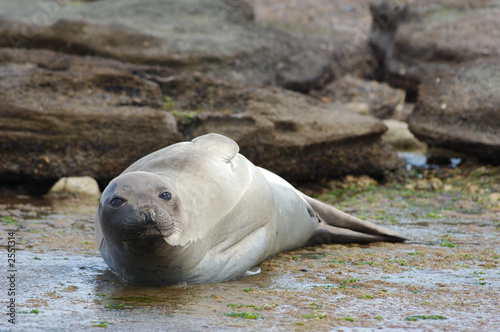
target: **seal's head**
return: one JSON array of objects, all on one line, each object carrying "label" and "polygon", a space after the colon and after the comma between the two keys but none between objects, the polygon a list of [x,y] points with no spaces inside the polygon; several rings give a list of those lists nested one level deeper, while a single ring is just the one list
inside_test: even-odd
[{"label": "seal's head", "polygon": [[123,250],[134,252],[140,251],[143,255],[145,247],[149,247],[152,251],[157,240],[165,240],[173,234],[181,232],[180,201],[174,189],[165,178],[153,173],[138,171],[123,174],[114,179],[103,192],[99,206],[100,222],[102,232],[108,243],[111,243]]}]

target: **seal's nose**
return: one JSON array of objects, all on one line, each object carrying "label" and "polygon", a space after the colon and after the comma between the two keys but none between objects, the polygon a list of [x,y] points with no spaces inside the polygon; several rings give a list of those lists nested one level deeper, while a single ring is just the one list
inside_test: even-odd
[{"label": "seal's nose", "polygon": [[141,208],[140,214],[146,224],[150,224],[152,225],[156,224],[156,213],[154,209],[150,207],[146,207],[142,209]]}]

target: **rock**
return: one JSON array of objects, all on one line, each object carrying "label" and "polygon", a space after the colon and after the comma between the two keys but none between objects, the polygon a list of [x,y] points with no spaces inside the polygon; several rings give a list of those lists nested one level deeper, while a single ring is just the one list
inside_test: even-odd
[{"label": "rock", "polygon": [[369,105],[366,103],[360,102],[362,103],[356,102],[349,102],[345,104],[344,103],[344,107],[349,110],[358,114],[363,115],[369,115],[371,114]]},{"label": "rock", "polygon": [[422,82],[420,94],[413,113],[409,120],[409,127],[416,137],[428,144],[432,148],[437,147],[450,149],[459,152],[475,156],[494,164],[500,163],[500,95],[500,65],[497,58],[488,60],[478,60],[453,67],[448,71],[428,75]]},{"label": "rock", "polygon": [[49,51],[26,51],[15,49],[0,49],[0,150],[0,183],[24,182],[34,184],[41,181],[52,182],[61,177],[86,175],[102,181],[113,178],[134,161],[148,153],[181,140],[174,115],[161,109],[163,101],[162,92],[158,84],[148,78],[152,74],[163,75],[169,71],[156,67],[127,65],[117,61],[94,57],[84,57],[72,56]]},{"label": "rock", "polygon": [[463,190],[467,192],[472,194],[476,194],[479,190],[480,189],[478,184],[471,182],[467,182],[463,189]]},{"label": "rock", "polygon": [[312,41],[323,50],[327,50],[334,60],[333,71],[335,77],[339,78],[348,74],[356,76],[360,76],[364,74],[368,65],[367,56],[369,54],[368,39],[370,32],[371,16],[366,1],[351,1],[347,0],[333,1],[283,1],[251,0],[254,5],[256,23],[263,24],[292,35],[300,41]]},{"label": "rock", "polygon": [[500,202],[500,193],[496,192],[497,193],[491,193],[489,196],[490,201],[495,202]]},{"label": "rock", "polygon": [[58,180],[52,187],[49,192],[53,194],[56,193],[66,193],[96,197],[100,197],[100,193],[99,186],[96,180],[92,178],[87,176],[81,177],[65,177]]},{"label": "rock", "polygon": [[442,182],[439,178],[433,177],[429,179],[425,179],[417,180],[415,184],[411,184],[404,186],[408,189],[415,190],[430,190],[435,191],[440,189],[444,186]]},{"label": "rock", "polygon": [[383,134],[383,139],[397,149],[401,151],[412,151],[425,152],[426,148],[426,145],[415,138],[415,137],[410,131],[406,122],[391,119],[383,120],[388,129],[387,132]]},{"label": "rock", "polygon": [[370,116],[361,116],[339,108],[327,108],[313,98],[279,88],[259,87],[216,80],[199,73],[167,76],[170,72],[162,67],[132,65],[98,57],[80,57],[48,51],[0,49],[0,118],[3,125],[0,131],[0,147],[4,153],[0,157],[0,179],[7,182],[55,180],[61,176],[74,176],[89,175],[103,183],[114,177],[130,164],[146,154],[183,139],[189,139],[210,132],[218,132],[233,138],[241,145],[241,152],[257,164],[295,181],[320,179],[324,177],[335,177],[350,173],[364,173],[378,177],[401,166],[401,162],[392,148],[380,139],[386,128],[382,122]]},{"label": "rock", "polygon": [[411,181],[405,185],[405,188],[413,190],[441,191],[439,190],[448,191],[453,189],[452,185],[444,184],[442,180],[436,176],[436,172],[433,170],[427,170],[422,174],[423,178]]},{"label": "rock", "polygon": [[286,64],[280,63],[277,71],[276,72],[276,84],[284,88],[300,92],[306,93],[314,89],[321,89],[326,83],[331,81],[334,76],[331,63],[329,59],[319,57],[313,52],[307,56],[303,53],[295,55],[296,61],[290,62]]},{"label": "rock", "polygon": [[500,13],[500,3],[490,1],[477,1],[473,2],[465,0],[453,1],[442,0],[436,1],[429,0],[408,2],[403,0],[396,1],[375,1],[370,4],[370,10],[373,16],[372,31],[370,38],[370,44],[373,54],[373,66],[372,77],[378,80],[383,80],[396,87],[406,90],[410,100],[414,100],[418,94],[418,87],[423,77],[438,71],[446,70],[449,66],[481,58],[499,57],[500,51],[500,29],[498,25],[498,17]]},{"label": "rock", "polygon": [[288,89],[304,92],[321,89],[335,77],[342,77],[348,72],[361,73],[366,59],[367,31],[355,27],[361,14],[369,25],[368,9],[358,10],[361,4],[335,9],[335,16],[342,16],[341,24],[330,29],[331,15],[324,13],[321,25],[327,29],[312,29],[306,25],[292,29],[259,19],[247,1],[142,1],[136,0],[84,2],[21,0],[15,2],[0,0],[0,47],[0,76],[0,182],[52,183],[61,176],[91,176],[103,184],[141,156],[172,143],[210,132],[219,132],[234,138],[241,146],[241,152],[257,164],[272,170],[292,181],[311,180],[362,172],[377,178],[402,165],[394,149],[380,138],[387,127],[373,117],[354,114],[348,110],[365,103],[354,101],[349,105],[335,104],[325,105],[312,98],[268,85],[279,85]]},{"label": "rock", "polygon": [[212,79],[200,74],[175,76],[159,83],[165,95],[176,96],[169,108],[183,111],[178,113],[185,118],[186,123],[182,128],[185,139],[211,132],[216,132],[229,136],[240,144],[241,152],[256,164],[273,171],[292,181],[314,180],[353,173],[366,174],[378,177],[389,171],[401,167],[402,163],[394,149],[382,141],[381,136],[386,129],[382,122],[371,116],[362,116],[338,107],[334,108],[326,106],[311,97],[278,88],[263,88],[227,83]]},{"label": "rock", "polygon": [[404,90],[391,88],[387,83],[381,83],[374,81],[365,80],[347,75],[325,86],[322,90],[315,94],[321,100],[326,103],[346,103],[356,112],[362,114],[368,113],[378,118],[383,119],[391,118],[401,112],[405,98],[405,94]]},{"label": "rock", "polygon": [[210,132],[218,132],[233,138],[241,145],[241,152],[254,162],[294,181],[319,179],[353,173],[364,173],[377,177],[401,166],[401,162],[392,148],[380,139],[386,128],[382,122],[370,116],[361,116],[340,108],[327,108],[314,98],[275,87],[258,87],[237,83],[230,83],[210,78],[200,73],[173,75],[167,69],[157,66],[133,65],[98,57],[83,57],[38,50],[25,51],[13,49],[0,49],[0,118],[3,125],[0,131],[0,147],[4,153],[0,157],[0,179],[5,182],[20,182],[53,181],[62,176],[91,176],[103,183],[114,177],[130,164],[146,154],[183,139],[189,139]]},{"label": "rock", "polygon": [[348,175],[343,179],[342,188],[347,188],[355,186],[355,187],[359,187],[363,188],[372,186],[376,186],[378,184],[377,181],[366,175],[355,176],[351,175]]},{"label": "rock", "polygon": [[0,47],[45,48],[81,55],[98,55],[135,63],[167,65],[178,70],[185,69],[203,71],[220,78],[255,83],[270,83],[305,92],[312,88],[321,87],[331,79],[333,74],[330,51],[322,49],[317,42],[308,38],[299,38],[288,33],[257,24],[253,21],[254,13],[251,6],[245,1],[229,1],[175,0],[171,1],[137,0],[78,2],[59,1],[51,2],[41,2],[37,0],[25,0],[17,2],[0,0]]},{"label": "rock", "polygon": [[453,186],[449,184],[445,184],[443,187],[443,191],[448,192],[452,191],[453,190],[454,190]]},{"label": "rock", "polygon": [[442,182],[439,178],[435,177],[431,177],[433,178],[429,179],[429,182],[434,190],[438,190],[442,188],[443,187],[443,183]]},{"label": "rock", "polygon": [[417,180],[415,187],[415,189],[420,190],[433,190],[431,183],[430,183],[426,180]]}]

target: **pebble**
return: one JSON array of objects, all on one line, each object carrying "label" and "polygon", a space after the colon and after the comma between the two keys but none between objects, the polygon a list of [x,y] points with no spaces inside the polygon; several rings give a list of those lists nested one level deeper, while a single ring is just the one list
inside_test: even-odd
[{"label": "pebble", "polygon": [[464,186],[463,190],[468,192],[472,194],[476,194],[479,190],[479,186],[477,184],[470,182],[469,182]]},{"label": "pebble", "polygon": [[500,201],[500,193],[496,192],[495,193],[491,193],[489,196],[489,199],[494,202]]},{"label": "pebble", "polygon": [[58,180],[50,190],[49,193],[72,193],[89,196],[96,197],[100,197],[100,192],[99,187],[96,180],[88,176],[84,176],[82,177],[64,177]]}]

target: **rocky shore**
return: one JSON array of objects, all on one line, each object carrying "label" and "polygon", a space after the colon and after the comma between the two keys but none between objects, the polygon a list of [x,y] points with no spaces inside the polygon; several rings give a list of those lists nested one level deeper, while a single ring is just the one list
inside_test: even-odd
[{"label": "rocky shore", "polygon": [[[409,129],[431,148],[445,148],[476,157],[488,163],[499,163],[500,129],[497,67],[498,45],[493,42],[500,29],[493,18],[500,7],[491,0],[471,5],[466,2],[426,1],[417,3],[364,1],[309,4],[305,2],[223,1],[48,1],[24,0],[15,2],[1,0],[0,8],[0,183],[20,187],[30,192],[45,193],[58,178],[70,176],[92,176],[103,186],[131,163],[146,154],[175,142],[215,131],[235,139],[250,160],[293,181],[316,181],[349,174],[367,174],[378,179],[404,166],[393,145],[423,148],[420,142],[399,144],[393,137],[413,138],[405,124],[395,125],[392,121],[409,121]],[[393,135],[391,143],[382,138],[387,129],[382,119],[393,129],[398,128],[405,133]]]}]

